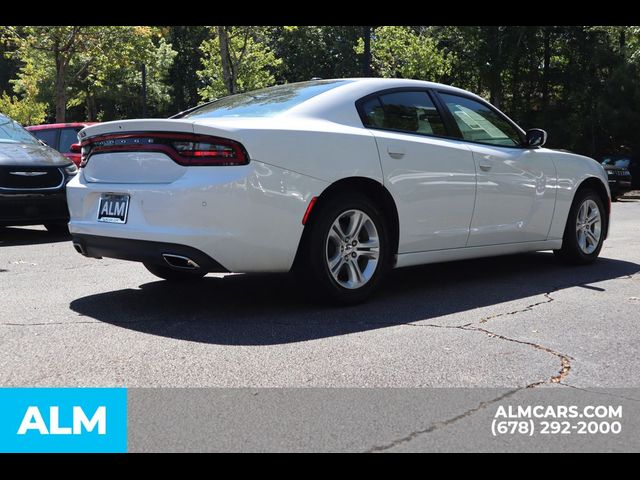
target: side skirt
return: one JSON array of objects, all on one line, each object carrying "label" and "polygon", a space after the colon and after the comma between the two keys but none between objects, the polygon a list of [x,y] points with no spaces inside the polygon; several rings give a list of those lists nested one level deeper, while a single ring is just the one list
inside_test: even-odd
[{"label": "side skirt", "polygon": [[483,246],[475,247],[469,247],[421,252],[397,254],[395,268],[399,268],[418,265],[451,261],[504,255],[528,252],[560,249],[562,246],[562,239],[552,240]]}]

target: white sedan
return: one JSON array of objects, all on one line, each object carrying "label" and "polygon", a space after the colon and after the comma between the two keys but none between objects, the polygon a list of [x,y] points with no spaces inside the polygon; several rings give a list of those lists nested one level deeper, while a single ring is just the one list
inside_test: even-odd
[{"label": "white sedan", "polygon": [[338,79],[288,84],[219,99],[166,119],[114,121],[85,128],[80,133],[83,154],[81,173],[66,187],[75,249],[87,257],[109,257],[142,262],[149,271],[164,279],[181,281],[201,278],[209,272],[297,272],[327,296],[345,304],[361,301],[372,293],[390,268],[530,251],[552,250],[568,262],[586,264],[596,260],[608,231],[610,198],[604,167],[592,159],[567,152],[542,148],[547,134],[538,128],[527,132],[477,95],[457,88],[429,82],[395,79]]}]

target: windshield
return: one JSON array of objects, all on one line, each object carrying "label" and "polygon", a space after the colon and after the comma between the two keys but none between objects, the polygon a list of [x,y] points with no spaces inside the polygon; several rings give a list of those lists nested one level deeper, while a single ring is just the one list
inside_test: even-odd
[{"label": "windshield", "polygon": [[614,166],[620,168],[628,168],[630,163],[630,159],[626,158],[606,158],[602,163],[605,165]]},{"label": "windshield", "polygon": [[233,117],[268,117],[282,113],[296,106],[313,97],[346,83],[346,80],[320,80],[314,81],[288,84],[276,86],[260,90],[224,97],[197,108],[177,118],[210,118]]},{"label": "windshield", "polygon": [[0,143],[21,143],[38,144],[38,141],[28,132],[16,122],[2,114],[0,114]]}]

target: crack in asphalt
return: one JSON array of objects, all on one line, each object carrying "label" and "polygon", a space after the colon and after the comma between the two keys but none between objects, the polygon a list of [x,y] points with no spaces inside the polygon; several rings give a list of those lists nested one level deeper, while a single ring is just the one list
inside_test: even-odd
[{"label": "crack in asphalt", "polygon": [[29,323],[0,323],[0,326],[18,326],[22,327],[35,326],[44,326],[57,325],[80,324],[105,324],[105,322],[95,321],[71,321],[67,322],[51,322]]},{"label": "crack in asphalt", "polygon": [[[558,384],[570,387],[562,381],[570,374],[572,357],[536,343],[505,336],[475,325],[473,322],[467,324],[454,326],[430,324],[419,324],[410,322],[404,325],[418,327],[453,329],[483,333],[489,337],[528,346],[552,355],[559,359],[561,367],[559,371],[548,380],[535,382],[508,392],[494,399],[482,402],[475,407],[449,419],[433,423],[428,427],[414,431],[403,437],[384,445],[372,447],[366,453],[373,453],[384,452],[397,446],[411,441],[421,435],[427,434],[446,427],[470,416],[484,409],[488,406],[511,396],[520,391],[535,388],[548,384]],[[482,324],[492,319],[504,316],[509,316],[533,310],[535,307],[553,302],[554,298],[550,295],[560,287],[555,287],[550,292],[544,293],[545,300],[535,303],[514,311],[493,315],[482,319],[477,323]]]},{"label": "crack in asphalt", "polygon": [[483,324],[493,319],[505,316],[510,316],[525,312],[532,311],[536,307],[553,302],[555,299],[550,295],[560,287],[554,287],[551,291],[543,294],[545,300],[528,305],[524,308],[508,312],[493,315],[482,318],[478,323]]},{"label": "crack in asphalt", "polygon": [[495,403],[512,396],[522,390],[530,388],[538,384],[533,384],[523,387],[511,390],[496,398],[481,402],[475,407],[455,416],[445,420],[433,423],[426,428],[414,431],[403,437],[386,444],[372,447],[364,453],[378,453],[383,452],[403,444],[411,441],[421,435],[430,433],[437,430],[444,428],[458,421],[468,417],[482,410]]},{"label": "crack in asphalt", "polygon": [[618,395],[612,393],[606,392],[595,391],[587,388],[583,388],[568,384],[563,382],[559,382],[559,385],[589,393],[606,396],[630,401],[635,402],[640,402],[640,399]]},{"label": "crack in asphalt", "polygon": [[406,323],[407,326],[451,329],[455,329],[467,331],[471,331],[483,333],[491,338],[495,338],[506,341],[529,346],[541,351],[548,353],[556,357],[560,360],[561,367],[557,374],[553,376],[546,382],[538,382],[538,384],[553,383],[559,383],[567,377],[571,369],[571,361],[573,358],[568,355],[558,352],[548,347],[536,343],[509,337],[490,331],[484,328],[473,326],[473,323],[457,326],[448,326],[432,324],[426,324]]}]

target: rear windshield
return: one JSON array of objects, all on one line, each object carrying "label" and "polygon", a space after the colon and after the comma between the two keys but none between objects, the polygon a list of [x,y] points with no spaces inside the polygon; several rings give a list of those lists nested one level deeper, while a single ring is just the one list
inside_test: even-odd
[{"label": "rear windshield", "polygon": [[16,122],[12,120],[4,115],[0,114],[0,142],[5,143],[23,143],[38,144],[37,140],[28,132]]},{"label": "rear windshield", "polygon": [[282,113],[296,106],[313,97],[344,84],[348,82],[344,80],[319,80],[281,85],[255,91],[230,96],[219,99],[195,109],[183,115],[179,115],[173,118],[210,118],[233,117],[268,117]]}]

